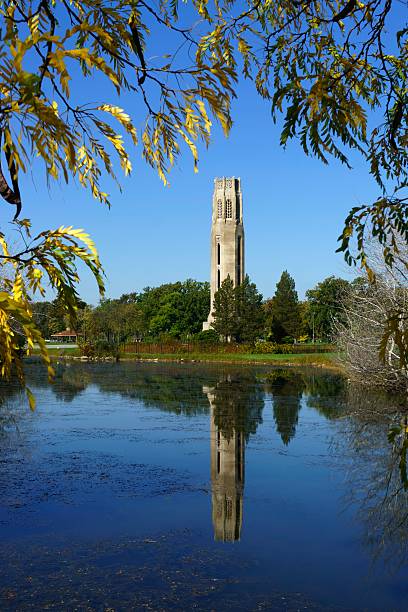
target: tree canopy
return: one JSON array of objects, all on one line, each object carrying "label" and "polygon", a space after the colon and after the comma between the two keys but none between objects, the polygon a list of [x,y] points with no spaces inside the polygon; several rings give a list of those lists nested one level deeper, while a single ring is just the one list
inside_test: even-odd
[{"label": "tree canopy", "polygon": [[[202,330],[202,322],[207,317],[210,306],[210,292],[209,283],[186,279],[188,280],[164,284],[157,287],[148,287],[139,293],[135,292],[124,294],[116,299],[104,299],[94,308],[88,306],[79,312],[77,329],[89,340],[102,340],[115,345],[142,339],[156,340],[165,338],[184,339],[191,337]],[[41,319],[41,315],[45,309],[49,314],[48,320],[52,323],[56,307],[54,303],[50,305],[40,302],[33,305],[35,317]],[[57,319],[62,326],[61,319]]]}]

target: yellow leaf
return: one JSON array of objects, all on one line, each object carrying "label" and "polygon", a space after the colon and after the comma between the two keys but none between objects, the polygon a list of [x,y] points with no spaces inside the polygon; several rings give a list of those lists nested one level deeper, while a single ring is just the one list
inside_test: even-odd
[{"label": "yellow leaf", "polygon": [[26,389],[26,393],[28,398],[29,404],[31,410],[34,411],[36,406],[36,401],[34,396],[30,389],[27,386]]}]

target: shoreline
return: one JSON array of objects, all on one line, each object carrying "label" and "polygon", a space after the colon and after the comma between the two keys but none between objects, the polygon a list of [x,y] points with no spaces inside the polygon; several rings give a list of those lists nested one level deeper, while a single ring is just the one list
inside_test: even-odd
[{"label": "shoreline", "polygon": [[[177,354],[135,354],[121,353],[118,362],[147,362],[156,363],[163,362],[186,363],[216,363],[248,366],[255,365],[278,367],[315,367],[345,373],[339,360],[337,353],[301,354],[254,354],[244,353],[222,354],[195,353],[187,355]],[[84,363],[92,363],[113,362],[117,360],[113,357],[87,357],[78,355],[56,354],[50,353],[51,361],[60,360],[76,361]],[[41,359],[39,353],[34,353],[24,359],[36,358]]]}]

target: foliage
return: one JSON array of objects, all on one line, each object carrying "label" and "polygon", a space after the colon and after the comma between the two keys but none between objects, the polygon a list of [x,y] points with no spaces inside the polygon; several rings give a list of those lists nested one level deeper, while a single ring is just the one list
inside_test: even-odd
[{"label": "foliage", "polygon": [[283,343],[279,344],[274,342],[258,340],[252,348],[252,353],[257,354],[289,354],[293,355],[306,354],[312,354],[316,355],[320,353],[336,353],[336,347],[330,344],[325,344],[321,343],[315,344],[316,343],[306,344],[296,343],[287,344]]},{"label": "foliage", "polygon": [[[191,38],[190,32],[176,27],[176,7],[163,2],[158,10],[146,3],[136,3],[132,0],[100,1],[85,0],[80,2],[21,0],[5,4],[2,13],[3,25],[1,70],[2,88],[2,137],[8,152],[8,165],[17,179],[19,172],[26,170],[26,162],[33,152],[44,161],[47,176],[53,179],[75,177],[101,202],[109,202],[108,195],[99,185],[102,172],[116,178],[112,156],[114,152],[126,175],[133,169],[124,142],[124,135],[136,146],[140,141],[144,159],[156,169],[164,182],[169,168],[180,153],[182,142],[190,149],[197,164],[197,149],[194,143],[198,138],[208,143],[211,124],[207,111],[211,111],[227,132],[230,126],[229,105],[233,95],[232,84],[236,78],[235,69],[219,56],[198,57],[188,68],[174,65],[185,61],[183,54],[172,63],[166,56],[147,61],[144,54],[150,52],[150,33],[152,24],[177,36],[187,44]],[[90,80],[89,92],[94,80],[104,83],[108,96],[114,99],[126,91],[139,96],[147,112],[148,119],[139,135],[130,117],[121,107],[106,101],[95,103],[83,102],[81,94]],[[71,89],[71,81],[81,85]],[[115,121],[119,127],[119,132],[112,126]]]},{"label": "foliage", "polygon": [[262,295],[258,292],[255,284],[251,282],[247,274],[241,284],[235,288],[236,327],[235,334],[237,341],[242,342],[253,342],[258,338],[264,327],[264,312],[262,308]]},{"label": "foliage", "polygon": [[318,283],[314,289],[310,289],[306,291],[307,302],[306,313],[306,320],[313,339],[328,340],[332,339],[334,331],[334,321],[343,315],[342,303],[348,295],[350,283],[343,279],[331,276]]},{"label": "foliage", "polygon": [[254,351],[255,353],[264,354],[289,354],[293,352],[293,345],[280,344],[273,342],[261,341],[255,342]]},{"label": "foliage", "polygon": [[[274,120],[283,117],[280,141],[284,147],[290,139],[298,139],[305,154],[315,156],[326,164],[331,156],[350,166],[349,150],[360,153],[382,192],[377,202],[352,209],[341,236],[339,249],[350,263],[357,261],[369,271],[370,267],[364,249],[364,233],[370,228],[383,246],[383,256],[390,262],[396,252],[394,240],[385,239],[403,233],[407,239],[407,200],[400,195],[407,182],[407,124],[408,120],[407,89],[408,28],[403,23],[403,8],[391,0],[378,0],[339,2],[325,1],[235,2],[218,3],[214,11],[207,5],[198,4],[198,10],[209,30],[198,42],[196,61],[224,60],[235,73],[239,70],[253,82],[258,93],[270,103]],[[357,253],[352,255],[354,234],[357,238]]]},{"label": "foliage", "polygon": [[202,329],[202,322],[207,318],[210,307],[210,292],[209,283],[203,283],[189,279],[185,281],[167,284],[154,288],[145,288],[142,294],[138,296],[137,303],[143,312],[145,324],[145,334],[151,337],[156,337],[164,333],[174,338],[179,338],[197,333]]},{"label": "foliage", "polygon": [[79,350],[80,350],[80,355],[85,357],[92,358],[95,356],[95,347],[93,342],[88,340],[86,340],[83,338],[79,338],[77,342]]},{"label": "foliage", "polygon": [[295,282],[288,272],[284,271],[276,286],[276,291],[274,297],[266,303],[265,307],[266,313],[266,323],[267,329],[271,337],[277,342],[281,342],[286,335],[296,339],[300,335],[302,330],[298,298],[295,288]]},{"label": "foliage", "polygon": [[[32,238],[30,230],[30,223],[26,220],[15,222],[24,241],[24,247],[12,258],[4,235],[0,233],[0,243],[1,249],[0,266],[8,269],[8,277],[4,276],[0,293],[0,352],[1,376],[8,379],[12,372],[13,363],[20,382],[25,387],[25,378],[17,338],[22,334],[27,340],[27,354],[33,349],[36,342],[39,346],[43,362],[47,367],[49,378],[52,379],[54,373],[43,337],[33,319],[31,301],[31,296],[37,294],[44,295],[47,284],[57,291],[63,308],[71,318],[75,317],[78,299],[76,287],[79,280],[76,263],[81,260],[92,272],[98,281],[101,292],[103,289],[103,281],[101,275],[101,266],[94,244],[85,232],[69,227],[61,227],[56,230],[43,232]],[[33,410],[36,402],[28,387],[26,390],[30,406]]]},{"label": "foliage", "polygon": [[236,329],[236,315],[235,294],[235,290],[233,282],[229,275],[225,278],[220,287],[214,296],[213,311],[214,320],[212,324],[213,329],[225,340],[228,340],[232,338]]},{"label": "foliage", "polygon": [[197,342],[204,345],[217,345],[219,342],[219,334],[213,329],[203,331],[199,332],[193,337],[193,341]]},{"label": "foliage", "polygon": [[262,307],[262,297],[257,290],[256,285],[251,283],[247,274],[243,280],[242,284],[235,287],[232,280],[228,275],[221,285],[220,289],[214,295],[213,314],[214,320],[212,324],[213,329],[225,340],[235,339],[239,342],[253,342],[262,333],[264,318]]},{"label": "foliage", "polygon": [[117,344],[124,342],[130,337],[139,335],[142,324],[142,314],[136,304],[119,302],[120,300],[106,299],[101,301],[100,305],[93,309],[89,308],[83,311],[81,322],[81,328],[87,339],[99,339],[107,341],[109,343],[114,342]]},{"label": "foliage", "polygon": [[[32,303],[32,307],[33,319],[42,336],[48,339],[51,335],[62,331],[70,326],[70,319],[64,307],[62,300],[58,297],[51,302],[47,301],[36,301]],[[76,331],[81,331],[81,324],[83,317],[83,311],[87,306],[82,300],[77,299],[76,326]]]},{"label": "foliage", "polygon": [[97,358],[112,357],[118,360],[119,358],[119,353],[120,353],[118,344],[114,341],[109,341],[104,339],[86,340],[80,338],[78,342],[78,347],[79,347],[81,356],[84,356],[90,358]]},{"label": "foliage", "polygon": [[[139,294],[135,293],[123,294],[119,299],[103,299],[97,307],[93,308],[82,303],[83,308],[77,312],[77,330],[83,332],[86,339],[92,342],[99,340],[118,345],[122,343],[138,341],[142,339],[165,339],[169,340],[191,338],[201,330],[202,322],[208,315],[210,296],[209,284],[188,279],[187,281],[166,284],[153,288],[147,287]],[[49,307],[47,302],[38,302],[33,305],[34,311],[40,313],[45,310],[52,314],[54,310],[59,308],[59,303],[55,302]]]}]

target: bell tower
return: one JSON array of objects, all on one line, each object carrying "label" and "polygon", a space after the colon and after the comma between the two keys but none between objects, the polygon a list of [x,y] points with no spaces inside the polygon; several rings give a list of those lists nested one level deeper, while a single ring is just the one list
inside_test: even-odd
[{"label": "bell tower", "polygon": [[203,330],[209,330],[213,321],[212,312],[214,296],[229,274],[235,286],[239,285],[244,277],[244,238],[243,215],[243,205],[240,178],[224,178],[214,178],[214,188],[212,206],[211,251],[211,310],[207,321],[203,323]]}]

